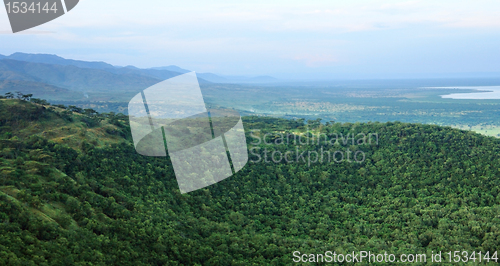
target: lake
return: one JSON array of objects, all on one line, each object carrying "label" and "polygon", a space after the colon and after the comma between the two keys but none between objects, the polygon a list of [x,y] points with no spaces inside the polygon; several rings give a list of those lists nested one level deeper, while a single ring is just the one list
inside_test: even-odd
[{"label": "lake", "polygon": [[465,87],[433,87],[431,88],[449,89],[453,89],[476,90],[481,92],[467,93],[455,93],[444,95],[439,95],[443,98],[456,99],[500,99],[500,86],[473,86],[467,87],[463,86]]}]

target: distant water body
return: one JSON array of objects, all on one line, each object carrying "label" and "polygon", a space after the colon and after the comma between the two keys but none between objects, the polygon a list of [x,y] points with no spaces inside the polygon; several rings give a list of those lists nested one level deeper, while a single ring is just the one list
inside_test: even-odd
[{"label": "distant water body", "polygon": [[480,91],[482,92],[472,93],[456,93],[445,95],[439,95],[443,98],[456,99],[500,99],[500,86],[472,86],[468,87],[433,87],[431,88],[448,89],[460,89],[475,90]]}]

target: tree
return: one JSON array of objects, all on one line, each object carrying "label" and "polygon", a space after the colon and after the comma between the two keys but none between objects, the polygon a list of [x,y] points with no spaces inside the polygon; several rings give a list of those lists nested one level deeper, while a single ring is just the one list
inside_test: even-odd
[{"label": "tree", "polygon": [[20,100],[23,98],[23,93],[18,91],[14,92],[16,93],[16,98]]},{"label": "tree", "polygon": [[30,100],[33,95],[34,94],[24,94],[21,96],[22,100],[29,101],[30,101]]},{"label": "tree", "polygon": [[83,109],[79,107],[73,105],[69,105],[71,106],[68,106],[68,109],[73,112],[82,113],[83,113]]},{"label": "tree", "polygon": [[89,108],[90,109],[86,109],[82,110],[85,112],[83,113],[89,116],[93,116],[97,114],[98,114],[97,111],[94,110]]},{"label": "tree", "polygon": [[36,98],[30,98],[30,100],[29,101],[37,104],[44,105],[50,105],[50,103],[45,100]]}]

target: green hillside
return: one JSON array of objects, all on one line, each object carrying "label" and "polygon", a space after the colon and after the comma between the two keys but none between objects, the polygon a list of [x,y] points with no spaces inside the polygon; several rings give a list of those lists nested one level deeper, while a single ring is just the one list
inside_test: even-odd
[{"label": "green hillside", "polygon": [[25,140],[36,137],[40,137],[58,144],[63,144],[75,149],[80,149],[83,142],[88,142],[95,146],[101,146],[107,144],[122,142],[123,138],[130,135],[130,131],[124,124],[125,120],[129,120],[126,116],[109,113],[100,114],[91,109],[82,109],[75,106],[68,106],[58,105],[52,106],[45,101],[36,99],[32,99],[32,101],[41,103],[38,104],[17,99],[0,99],[0,125],[1,131],[0,135],[5,139],[10,139],[15,137],[21,140]]},{"label": "green hillside", "polygon": [[[113,113],[98,114],[89,109],[50,105],[41,100],[0,99],[0,252],[0,265],[293,265],[293,252],[323,254],[328,251],[344,254],[360,251],[370,251],[377,254],[426,254],[429,262],[432,252],[464,251],[488,253],[491,261],[482,264],[497,264],[492,259],[500,248],[500,139],[448,127],[401,123],[328,123],[260,117],[244,117],[248,145],[251,150],[249,163],[237,174],[209,187],[187,194],[180,194],[169,158],[144,157],[135,152],[131,140],[127,117]],[[354,161],[309,162],[298,158],[294,153],[348,152],[361,152],[365,159],[358,163]],[[361,136],[371,134],[378,136],[377,142],[362,142],[358,137],[340,141],[335,145],[331,136]],[[278,151],[283,154],[292,150],[293,163],[270,161],[270,154]],[[327,142],[301,144],[299,136],[311,139],[321,134],[330,136]],[[280,134],[287,134],[292,141],[282,143]]]}]

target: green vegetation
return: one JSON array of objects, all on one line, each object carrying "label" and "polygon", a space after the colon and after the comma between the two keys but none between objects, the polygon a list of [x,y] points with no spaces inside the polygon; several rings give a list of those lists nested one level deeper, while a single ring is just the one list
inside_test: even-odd
[{"label": "green vegetation", "polygon": [[[420,89],[414,85],[391,86],[382,84],[374,88],[366,88],[359,85],[346,86],[304,87],[295,86],[287,87],[267,87],[255,85],[211,84],[200,84],[206,101],[213,107],[223,107],[236,109],[243,115],[251,116],[255,115],[293,119],[312,119],[321,118],[325,121],[351,122],[349,123],[376,121],[386,122],[391,121],[399,121],[409,123],[421,123],[455,127],[495,137],[500,133],[500,100],[464,100],[444,99],[439,96],[460,92],[468,92],[467,90],[441,89]],[[97,93],[89,93],[90,98],[83,100],[63,100],[51,101],[60,104],[78,106],[82,108],[91,108],[101,112],[119,112],[126,113],[129,99],[136,94],[124,93],[119,96],[108,92]]]},{"label": "green vegetation", "polygon": [[[448,127],[395,122],[387,123],[321,123],[317,120],[309,121],[250,116],[243,119],[246,131],[261,130],[256,135],[274,140],[282,133],[297,135],[378,133],[379,143],[348,148],[361,150],[367,155],[364,163],[317,163],[309,166],[305,163],[250,163],[237,174],[215,185],[187,194],[180,194],[169,158],[144,157],[136,153],[131,142],[126,117],[112,113],[101,114],[75,107],[51,106],[41,100],[1,99],[0,107],[0,265],[288,265],[292,263],[292,252],[323,253],[328,250],[345,253],[359,250],[393,254],[444,252],[459,250],[493,252],[500,249],[500,139]],[[321,145],[268,145],[262,142],[259,147],[277,150],[319,151]],[[247,144],[255,143],[255,138],[248,134]]]},{"label": "green vegetation", "polygon": [[[17,99],[0,99],[0,133],[0,137],[7,139],[14,137],[21,139],[27,139],[34,136],[39,136],[59,144],[64,144],[73,148],[79,148],[85,140],[95,146],[120,142],[126,137],[130,135],[130,130],[122,124],[129,118],[121,114],[107,113],[100,114],[92,109],[83,109],[75,106],[51,105],[44,100],[34,98],[30,98],[25,95],[18,93]],[[7,97],[15,98],[13,94]],[[28,98],[32,103],[26,101]]]}]

